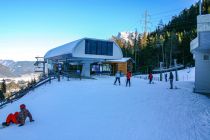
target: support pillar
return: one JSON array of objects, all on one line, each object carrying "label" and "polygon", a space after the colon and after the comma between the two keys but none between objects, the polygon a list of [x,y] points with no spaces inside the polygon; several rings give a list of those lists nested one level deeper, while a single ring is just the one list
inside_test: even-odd
[{"label": "support pillar", "polygon": [[82,69],[82,71],[81,76],[90,77],[90,63],[84,63]]}]

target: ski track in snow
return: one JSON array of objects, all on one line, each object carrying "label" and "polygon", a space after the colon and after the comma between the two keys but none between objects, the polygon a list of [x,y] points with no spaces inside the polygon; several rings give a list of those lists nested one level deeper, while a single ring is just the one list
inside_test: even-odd
[{"label": "ski track in snow", "polygon": [[122,86],[113,85],[114,77],[98,78],[98,80],[78,80],[72,79],[69,81],[62,79],[59,83],[54,79],[51,84],[47,84],[31,92],[21,99],[11,104],[0,110],[0,122],[4,121],[8,113],[18,111],[20,103],[25,103],[33,115],[35,122],[31,123],[27,120],[25,126],[19,127],[12,125],[7,128],[0,129],[0,140],[24,139],[37,140],[59,140],[57,139],[66,140],[147,140],[209,140],[210,136],[210,103],[208,98],[202,95],[192,93],[193,82],[174,82],[179,89],[169,90],[169,82],[155,82],[155,84],[148,84],[148,81],[136,78],[132,78],[131,82],[131,87],[125,87],[125,78],[121,79]]}]

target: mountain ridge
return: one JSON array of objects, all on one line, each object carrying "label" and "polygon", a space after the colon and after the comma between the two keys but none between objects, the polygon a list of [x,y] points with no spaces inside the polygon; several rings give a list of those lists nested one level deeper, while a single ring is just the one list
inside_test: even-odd
[{"label": "mountain ridge", "polygon": [[25,74],[33,73],[34,71],[34,63],[36,62],[32,61],[20,61],[8,60],[4,60],[0,59],[0,77],[18,77]]}]

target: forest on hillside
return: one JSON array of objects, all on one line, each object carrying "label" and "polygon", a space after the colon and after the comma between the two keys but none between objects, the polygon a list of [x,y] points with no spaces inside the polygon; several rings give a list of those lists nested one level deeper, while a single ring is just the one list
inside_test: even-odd
[{"label": "forest on hillside", "polygon": [[[197,15],[199,15],[199,3],[192,5],[189,9],[185,9],[181,11],[179,15],[173,17],[168,23],[164,25],[161,20],[155,31],[148,33],[136,33],[136,38],[132,41],[135,43],[126,42],[121,40],[114,36],[112,38],[121,48],[123,52],[124,57],[132,57],[135,61],[134,72],[148,72],[148,70],[152,70],[159,67],[161,62],[163,62],[163,66],[166,68],[173,66],[173,59],[176,59],[178,64],[181,64],[185,66],[193,66],[194,64],[193,56],[190,51],[190,43],[197,35],[196,27],[197,25]],[[203,0],[202,7],[202,14],[210,14],[210,0]]]}]

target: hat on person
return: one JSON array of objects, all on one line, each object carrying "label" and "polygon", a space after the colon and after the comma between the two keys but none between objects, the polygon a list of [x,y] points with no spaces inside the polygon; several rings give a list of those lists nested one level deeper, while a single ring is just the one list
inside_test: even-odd
[{"label": "hat on person", "polygon": [[26,108],[25,104],[21,104],[20,107],[20,109],[25,109]]}]

